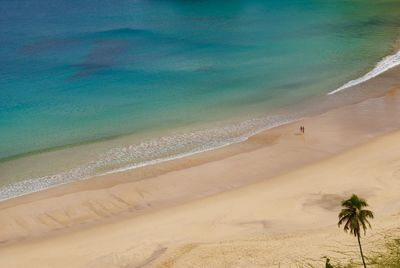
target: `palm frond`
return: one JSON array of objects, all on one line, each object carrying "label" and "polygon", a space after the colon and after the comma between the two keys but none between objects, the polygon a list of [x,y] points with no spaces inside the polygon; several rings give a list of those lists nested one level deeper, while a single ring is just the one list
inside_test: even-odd
[{"label": "palm frond", "polygon": [[343,229],[345,232],[349,232],[355,236],[360,235],[361,228],[365,234],[368,227],[371,228],[371,225],[368,219],[373,219],[374,217],[373,212],[369,210],[363,209],[368,206],[368,204],[365,199],[361,198],[354,194],[348,199],[341,202],[343,208],[338,215],[339,219],[338,224],[339,227],[344,224]]}]

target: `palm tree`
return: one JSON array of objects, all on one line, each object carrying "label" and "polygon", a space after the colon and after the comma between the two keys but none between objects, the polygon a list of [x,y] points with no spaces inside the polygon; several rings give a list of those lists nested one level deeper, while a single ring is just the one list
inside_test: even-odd
[{"label": "palm tree", "polygon": [[363,209],[368,206],[367,202],[363,199],[358,197],[357,195],[353,194],[350,199],[342,201],[342,206],[343,208],[339,214],[339,220],[338,224],[339,228],[344,223],[344,231],[347,232],[349,231],[351,235],[352,234],[357,237],[358,242],[361,255],[364,267],[366,268],[366,266],[362,249],[360,239],[360,232],[362,227],[365,236],[367,227],[371,228],[371,225],[368,220],[369,218],[372,219],[374,218],[373,212],[369,210]]}]

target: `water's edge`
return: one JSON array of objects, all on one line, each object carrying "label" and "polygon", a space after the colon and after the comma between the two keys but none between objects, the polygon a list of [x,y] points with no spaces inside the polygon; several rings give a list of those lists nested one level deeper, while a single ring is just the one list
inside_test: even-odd
[{"label": "water's edge", "polygon": [[[295,114],[282,114],[251,119],[232,125],[228,126],[196,131],[153,139],[146,140],[138,144],[134,144],[126,147],[121,147],[115,148],[99,156],[96,160],[77,167],[68,171],[53,175],[33,178],[10,184],[0,188],[0,201],[2,201],[24,195],[44,190],[61,185],[76,181],[89,179],[98,176],[120,172],[182,158],[196,154],[217,149],[245,141],[252,136],[272,128],[300,120],[308,114],[300,112]],[[400,65],[400,50],[396,53],[385,57],[375,65],[373,69],[357,79],[352,80],[335,90],[328,93],[329,96],[346,89],[348,89],[365,82],[399,65]],[[107,171],[101,170],[105,167],[111,167],[118,166]]]},{"label": "water's edge", "polygon": [[[2,201],[24,195],[44,190],[61,185],[76,181],[89,179],[98,176],[120,172],[182,158],[196,154],[218,149],[245,141],[252,136],[269,129],[293,122],[302,119],[298,117],[278,116],[258,118],[245,121],[235,125],[207,130],[201,130],[193,132],[143,141],[142,143],[124,147],[115,148],[99,156],[97,160],[77,167],[69,171],[53,175],[25,180],[7,185],[0,188],[0,201]],[[176,146],[176,141],[183,141],[182,147],[188,149],[176,154],[171,154],[170,148],[177,149],[171,146]],[[103,172],[96,172],[97,169],[102,169],[106,164],[111,165],[119,163],[122,167]],[[160,157],[152,158],[154,151],[159,151]],[[148,152],[147,156],[142,154],[138,155],[137,152]],[[238,135],[237,129],[241,130],[241,135]],[[226,135],[217,135],[219,133],[226,133]],[[196,140],[199,136],[204,138],[202,138]],[[215,135],[209,135],[213,132]]]},{"label": "water's edge", "polygon": [[360,77],[350,81],[346,83],[340,87],[328,93],[328,95],[331,95],[337,93],[341,91],[363,83],[389,70],[399,65],[400,65],[400,50],[396,53],[385,57],[380,61],[378,62],[372,70]]}]

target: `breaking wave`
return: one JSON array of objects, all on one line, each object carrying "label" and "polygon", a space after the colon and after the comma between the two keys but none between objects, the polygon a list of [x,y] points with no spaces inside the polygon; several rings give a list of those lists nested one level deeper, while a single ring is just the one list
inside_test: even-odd
[{"label": "breaking wave", "polygon": [[246,140],[251,136],[268,129],[291,122],[299,118],[298,113],[296,117],[285,115],[277,115],[252,119],[228,126],[211,128],[150,139],[124,147],[120,147],[114,148],[98,156],[97,159],[67,171],[52,175],[34,178],[29,179],[4,186],[0,188],[0,200],[5,200],[30,193],[47,189],[52,187],[101,175],[118,172],[155,164],[219,148]]},{"label": "breaking wave", "polygon": [[362,76],[356,79],[350,81],[340,87],[339,88],[328,93],[329,96],[338,92],[349,88],[365,82],[383,73],[388,70],[397,66],[400,65],[400,51],[399,51],[395,54],[387,56],[377,63],[375,67],[369,72]]}]

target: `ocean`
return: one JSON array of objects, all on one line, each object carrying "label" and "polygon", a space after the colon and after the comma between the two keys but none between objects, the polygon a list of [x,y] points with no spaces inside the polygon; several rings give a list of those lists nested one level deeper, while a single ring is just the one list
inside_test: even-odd
[{"label": "ocean", "polygon": [[0,12],[0,200],[101,174],[144,166],[240,142],[257,132],[295,120],[309,112],[306,108],[311,101],[317,101],[363,82],[400,63],[400,55],[397,51],[400,28],[400,0],[329,0],[167,1],[121,1],[1,0]]}]

